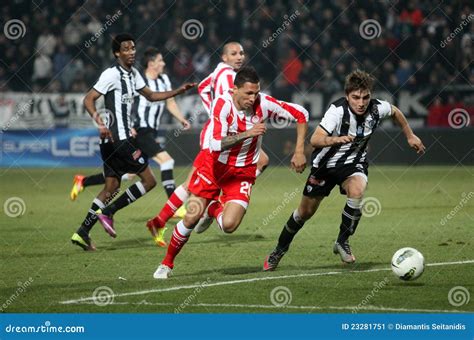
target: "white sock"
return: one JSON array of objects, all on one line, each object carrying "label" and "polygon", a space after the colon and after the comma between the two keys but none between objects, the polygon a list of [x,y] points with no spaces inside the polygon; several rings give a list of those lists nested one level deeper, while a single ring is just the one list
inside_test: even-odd
[{"label": "white sock", "polygon": [[178,222],[177,226],[176,226],[178,231],[181,235],[186,237],[190,235],[193,230],[194,229],[190,229],[185,226],[182,220]]}]

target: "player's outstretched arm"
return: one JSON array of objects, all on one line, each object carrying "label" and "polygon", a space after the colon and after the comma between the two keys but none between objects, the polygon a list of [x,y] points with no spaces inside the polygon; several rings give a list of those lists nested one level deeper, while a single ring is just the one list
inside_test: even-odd
[{"label": "player's outstretched arm", "polygon": [[93,88],[86,94],[86,95],[83,101],[84,106],[97,125],[99,130],[100,138],[105,139],[110,139],[113,141],[111,132],[105,125],[97,111],[95,103],[102,95],[102,94]]},{"label": "player's outstretched arm", "polygon": [[295,151],[293,156],[291,160],[291,167],[298,173],[302,173],[306,166],[306,157],[304,153],[304,147],[305,139],[308,127],[308,123],[297,123],[296,127],[297,135]]},{"label": "player's outstretched arm", "polygon": [[396,106],[392,105],[392,116],[394,120],[401,128],[403,132],[407,139],[408,144],[419,154],[423,154],[425,150],[425,147],[422,142],[421,139],[414,134],[410,126],[403,113]]},{"label": "player's outstretched arm", "polygon": [[191,89],[196,86],[196,83],[185,83],[178,88],[174,90],[170,91],[157,92],[153,91],[148,87],[146,86],[143,88],[139,90],[139,93],[145,97],[148,101],[160,101],[177,96]]},{"label": "player's outstretched arm", "polygon": [[312,136],[310,140],[311,145],[316,148],[322,148],[327,147],[344,144],[352,142],[355,138],[352,136],[330,136],[322,127],[318,126]]},{"label": "player's outstretched arm", "polygon": [[166,106],[171,115],[182,124],[184,129],[187,130],[191,127],[191,125],[189,121],[185,119],[174,98],[170,98],[166,100]]}]

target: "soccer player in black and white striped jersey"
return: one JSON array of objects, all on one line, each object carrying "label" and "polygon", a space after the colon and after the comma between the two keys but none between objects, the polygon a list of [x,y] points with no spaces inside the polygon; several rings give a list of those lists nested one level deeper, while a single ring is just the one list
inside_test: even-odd
[{"label": "soccer player in black and white striped jersey", "polygon": [[362,200],[368,181],[368,165],[366,154],[368,141],[383,118],[390,117],[400,125],[410,147],[420,154],[424,153],[425,147],[420,139],[414,134],[402,112],[396,107],[385,101],[371,98],[373,79],[367,72],[356,70],[347,76],[345,84],[345,96],[331,104],[311,138],[311,143],[314,148],[312,169],[304,188],[302,199],[299,206],[290,216],[281,233],[276,247],[265,259],[263,269],[266,271],[275,269],[283,256],[287,251],[296,234],[315,213],[324,197],[328,196],[334,187],[338,184],[341,194],[347,195],[347,200],[342,212],[342,218],[339,234],[333,248],[333,252],[340,255],[342,261],[346,263],[354,263],[355,259],[348,241],[350,236],[354,234],[361,217]]},{"label": "soccer player in black and white striped jersey", "polygon": [[[84,106],[99,127],[99,134],[101,139],[100,148],[104,166],[105,187],[93,201],[92,205],[77,232],[73,234],[71,241],[85,250],[95,250],[90,238],[89,233],[94,224],[99,220],[108,234],[113,237],[117,237],[113,224],[113,215],[118,211],[136,200],[152,189],[156,184],[155,178],[148,164],[147,158],[135,144],[135,140],[132,136],[132,118],[131,113],[134,97],[140,94],[152,102],[165,100],[183,93],[197,85],[193,83],[185,84],[173,91],[157,92],[150,90],[133,66],[136,52],[134,38],[128,34],[120,34],[112,39],[112,51],[117,60],[117,64],[103,71],[94,87],[86,95],[84,99]],[[113,200],[120,187],[121,177],[127,173],[136,173],[142,181],[137,182],[129,187],[124,194]],[[108,115],[105,119],[98,114],[95,103],[103,95]]]},{"label": "soccer player in black and white striped jersey", "polygon": [[[175,183],[173,174],[174,160],[156,140],[160,122],[166,104],[167,109],[182,125],[184,130],[190,129],[190,124],[183,116],[174,98],[169,98],[165,101],[153,102],[148,101],[146,97],[141,95],[134,102],[132,110],[132,115],[134,115],[134,130],[131,131],[135,135],[137,147],[149,158],[153,158],[160,166],[162,184],[169,198],[175,189]],[[165,64],[161,53],[156,48],[150,47],[145,51],[142,63],[144,68],[144,72],[138,75],[152,91],[163,92],[172,90],[171,83],[168,76],[163,73]],[[71,200],[75,200],[77,196],[85,187],[93,185],[104,184],[105,180],[104,174],[100,173],[85,177],[81,175],[76,175],[71,193]],[[124,174],[122,180],[131,178],[134,174]]]}]

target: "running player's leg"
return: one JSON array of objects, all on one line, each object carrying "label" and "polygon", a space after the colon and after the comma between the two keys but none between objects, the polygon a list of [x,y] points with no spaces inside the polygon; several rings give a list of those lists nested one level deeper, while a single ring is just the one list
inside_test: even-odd
[{"label": "running player's leg", "polygon": [[173,175],[174,164],[174,160],[166,151],[162,151],[158,153],[153,157],[154,161],[159,164],[161,173],[161,179],[162,185],[169,199],[176,187]]},{"label": "running player's leg", "polygon": [[299,206],[291,215],[281,231],[276,248],[265,258],[263,269],[267,271],[275,269],[283,256],[288,250],[295,236],[304,225],[306,221],[310,219],[317,210],[323,198],[329,195],[336,183],[325,169],[319,169],[313,167],[304,186],[303,195]]},{"label": "running player's leg", "polygon": [[111,218],[117,211],[127,206],[135,201],[144,195],[151,190],[156,186],[156,180],[154,176],[150,166],[147,166],[143,171],[137,174],[141,180],[128,187],[126,191],[104,209],[103,209],[101,213]]},{"label": "running player's leg", "polygon": [[195,169],[194,166],[188,176],[186,182],[178,186],[174,191],[158,214],[152,219],[147,222],[147,228],[162,228],[165,226],[169,219],[171,219],[179,208],[188,200],[190,194],[188,188],[190,178]]},{"label": "running player's leg", "polygon": [[143,156],[140,150],[135,147],[133,140],[128,140],[113,144],[113,155],[108,159],[108,167],[117,177],[127,173],[137,173],[141,180],[133,184],[120,196],[104,208],[98,216],[99,221],[110,236],[115,237],[115,230],[113,226],[113,215],[119,210],[127,206],[145,194],[156,186],[156,180],[145,156]]},{"label": "running player's leg", "polygon": [[266,271],[270,271],[276,269],[282,257],[288,250],[295,236],[302,228],[307,220],[309,220],[315,213],[324,197],[324,196],[309,197],[303,195],[300,203],[298,207],[290,216],[283,228],[280,234],[276,247],[265,259],[263,269]]},{"label": "running player's leg", "polygon": [[259,157],[257,163],[257,167],[256,176],[258,177],[267,167],[269,163],[269,158],[267,154],[265,153],[263,149],[260,149],[260,152]]},{"label": "running player's leg", "polygon": [[194,173],[197,168],[201,168],[206,161],[208,161],[208,151],[200,151],[196,157],[194,161],[193,166],[186,180],[186,182],[176,188],[174,192],[169,198],[159,213],[152,219],[147,222],[147,226],[149,229],[154,228],[163,228],[171,217],[175,214],[178,209],[187,201],[190,194],[189,191],[189,184]]},{"label": "running player's leg", "polygon": [[350,236],[354,234],[362,214],[361,211],[362,200],[367,184],[367,177],[364,173],[356,172],[345,179],[341,185],[341,188],[347,193],[347,200],[342,212],[341,219],[340,230],[334,248],[334,253],[339,253],[343,262],[350,263],[355,262],[355,257],[353,254],[348,240]]},{"label": "running player's leg", "polygon": [[188,240],[191,233],[198,222],[203,212],[209,201],[209,199],[191,195],[188,202],[192,203],[196,210],[188,210],[183,220],[179,221],[175,227],[173,231],[172,237],[168,246],[166,255],[162,262],[162,264],[172,269],[174,266],[174,260],[184,245]]},{"label": "running player's leg", "polygon": [[[101,184],[105,184],[105,178],[102,172],[94,175],[87,176],[79,175],[80,174],[75,175],[73,182],[73,187],[70,193],[70,197],[72,201],[76,200],[79,194],[83,191],[85,187],[97,185]],[[131,174],[124,174],[121,179],[122,181],[126,180],[130,180],[135,175]]]},{"label": "running player's leg", "polygon": [[72,242],[77,245],[81,246],[85,250],[95,250],[95,247],[92,243],[90,237],[90,232],[92,228],[98,220],[97,212],[104,208],[111,199],[113,199],[114,195],[118,190],[120,186],[120,182],[118,178],[114,177],[105,177],[105,185],[103,189],[93,201],[91,206],[84,220],[79,228],[72,238]]}]

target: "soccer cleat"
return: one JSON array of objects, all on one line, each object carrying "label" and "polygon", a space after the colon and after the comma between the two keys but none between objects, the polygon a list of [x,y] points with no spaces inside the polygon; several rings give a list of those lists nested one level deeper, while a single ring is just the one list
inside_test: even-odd
[{"label": "soccer cleat", "polygon": [[110,236],[114,238],[117,236],[113,224],[113,218],[106,215],[102,214],[102,212],[99,208],[96,213],[97,213],[97,217],[99,221],[102,225],[104,229]]},{"label": "soccer cleat", "polygon": [[72,237],[71,238],[71,242],[76,245],[80,246],[84,251],[95,251],[96,249],[95,245],[93,244],[91,239],[89,238],[86,239],[86,238],[81,237],[78,233],[74,233]]},{"label": "soccer cleat", "polygon": [[352,253],[348,240],[347,239],[344,243],[340,243],[336,241],[333,248],[333,253],[337,255],[338,254],[340,255],[341,259],[344,263],[354,263],[356,259],[355,258],[355,257]]},{"label": "soccer cleat", "polygon": [[157,228],[156,231],[157,233],[155,237],[154,238],[155,244],[160,247],[167,247],[167,244],[165,240],[164,239],[164,234],[167,229],[168,228],[162,227],[164,228]]},{"label": "soccer cleat", "polygon": [[76,199],[80,192],[82,192],[84,188],[83,183],[85,176],[79,175],[75,175],[73,182],[73,186],[71,191],[70,194],[70,198],[72,201],[76,200]]},{"label": "soccer cleat", "polygon": [[280,251],[282,250],[275,249],[266,257],[264,262],[263,269],[265,271],[271,271],[275,270],[284,254],[285,254],[285,251]]},{"label": "soccer cleat", "polygon": [[211,201],[205,210],[203,214],[196,225],[194,229],[194,231],[198,234],[205,232],[210,226],[212,223],[214,218],[210,216],[209,217],[208,210],[209,206],[216,201]]},{"label": "soccer cleat", "polygon": [[186,214],[186,209],[184,205],[183,205],[174,213],[173,218],[183,219]]},{"label": "soccer cleat", "polygon": [[171,276],[172,272],[172,268],[169,267],[161,263],[153,275],[153,278],[158,279],[167,279]]},{"label": "soccer cleat", "polygon": [[164,234],[167,229],[168,228],[162,227],[157,227],[155,224],[153,219],[151,219],[147,221],[146,226],[152,235],[152,237],[156,245],[160,247],[167,247],[167,243],[164,239]]}]

